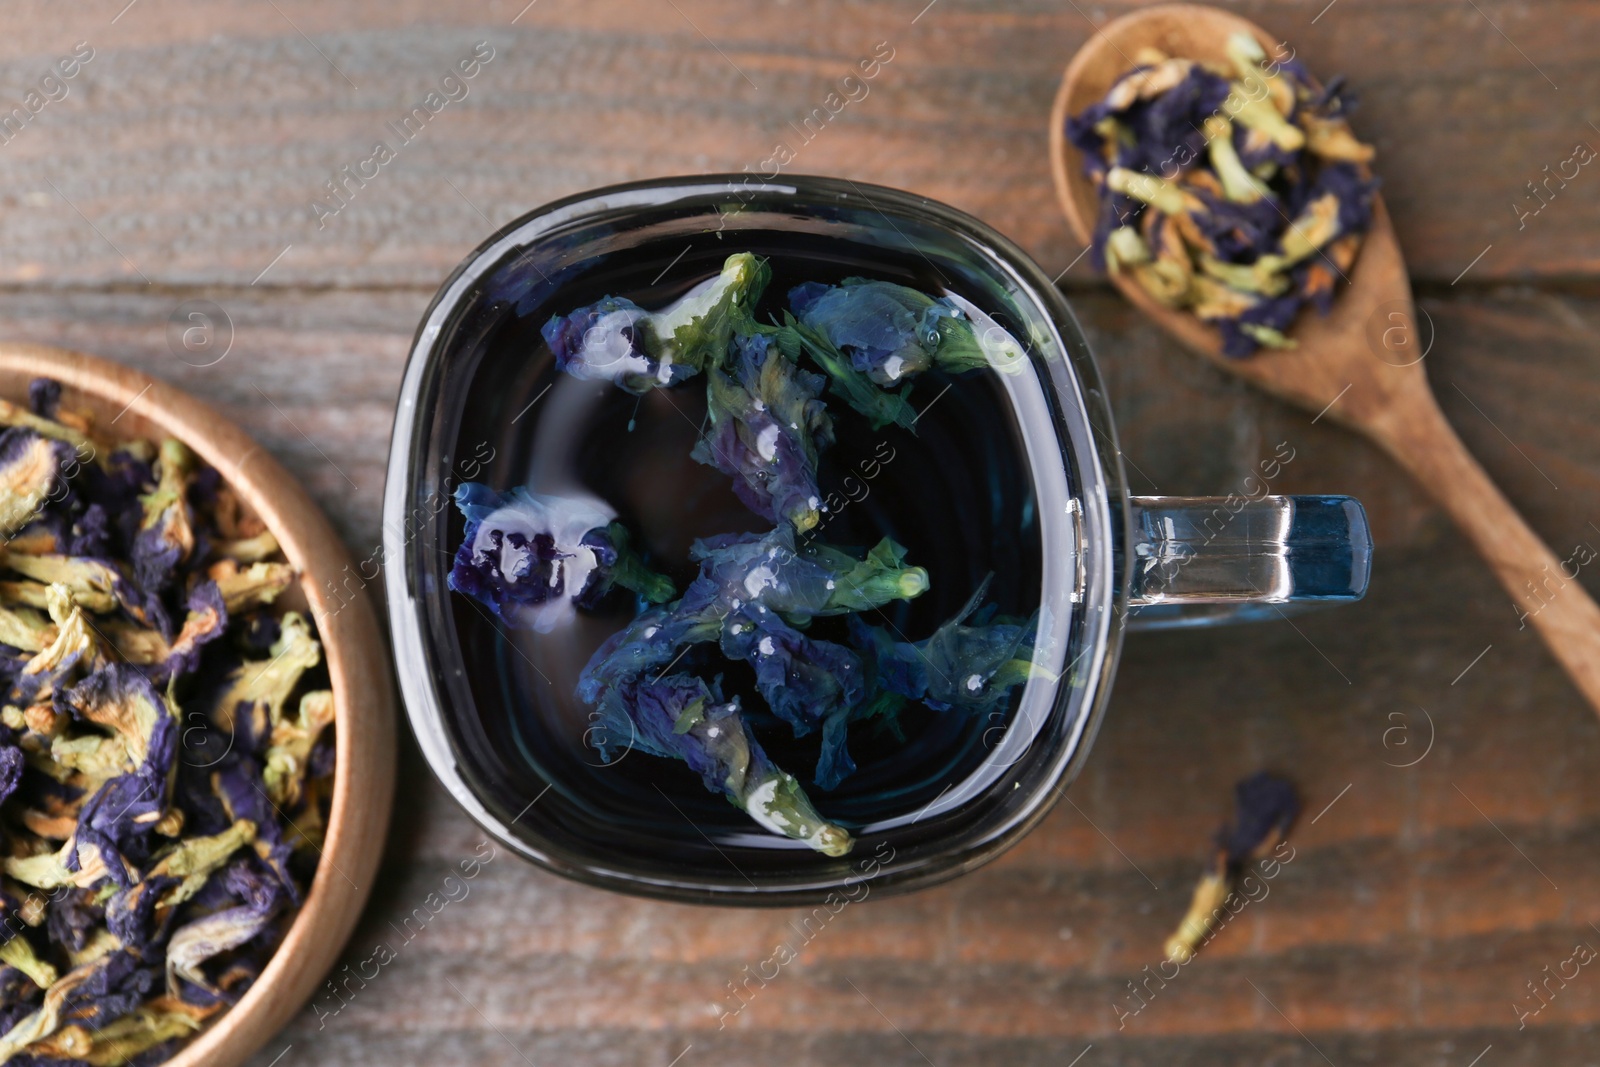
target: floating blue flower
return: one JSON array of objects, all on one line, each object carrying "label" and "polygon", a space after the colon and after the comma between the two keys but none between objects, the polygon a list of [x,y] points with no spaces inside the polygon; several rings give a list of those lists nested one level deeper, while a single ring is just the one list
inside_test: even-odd
[{"label": "floating blue flower", "polygon": [[864,670],[857,654],[845,646],[809,637],[782,620],[776,613],[758,605],[743,607],[732,612],[725,621],[719,645],[727,658],[746,661],[754,669],[757,689],[778,717],[789,724],[797,737],[815,731],[828,716],[848,711],[864,696]]},{"label": "floating blue flower", "polygon": [[1009,699],[1012,687],[1043,671],[1032,660],[1037,618],[1021,621],[996,617],[995,605],[982,605],[988,582],[983,583],[959,614],[944,623],[928,638],[914,642],[904,641],[851,618],[852,643],[872,657],[875,675],[887,689],[940,711],[955,709],[975,714],[996,710]]},{"label": "floating blue flower", "polygon": [[721,363],[737,325],[747,321],[771,274],[764,261],[746,252],[729,257],[718,275],[703,282],[663,310],[650,312],[625,298],[611,297],[548,321],[541,331],[561,370],[579,379],[610,381],[632,393],[673,385]]},{"label": "floating blue flower", "polygon": [[953,373],[985,367],[988,360],[971,321],[962,308],[948,298],[935,298],[901,284],[849,277],[836,287],[804,282],[789,293],[790,306],[803,325],[826,338],[831,345],[849,357],[853,368],[881,386],[892,387],[934,366]]},{"label": "floating blue flower", "polygon": [[724,702],[719,678],[708,684],[698,678],[678,673],[639,684],[628,693],[630,714],[636,729],[634,746],[647,753],[683,760],[701,778],[708,790],[724,795],[763,826],[834,856],[848,853],[853,843],[848,832],[820,817],[797,781],[771,763],[744,719],[737,699]]},{"label": "floating blue flower", "polygon": [[717,640],[726,614],[725,607],[713,599],[692,606],[687,595],[674,605],[650,607],[643,611],[626,627],[614,634],[598,648],[580,675],[577,690],[578,698],[591,705],[598,705],[607,690],[618,689],[647,674],[659,673],[670,666],[685,647]]},{"label": "floating blue flower", "polygon": [[576,607],[591,607],[615,584],[629,588],[652,600],[667,600],[673,593],[670,581],[648,570],[630,550],[625,529],[612,521],[614,514],[592,498],[542,496],[520,487],[501,493],[477,482],[459,485],[454,500],[466,520],[465,534],[448,578],[449,588],[478,600],[511,625],[546,633],[574,615]]},{"label": "floating blue flower", "polygon": [[[587,605],[610,583],[634,588],[653,601],[597,649],[579,676],[576,695],[597,713],[585,740],[611,757],[624,745],[685,762],[713,792],[724,793],[762,825],[837,856],[850,847],[849,835],[820,817],[795,778],[770,765],[738,698],[724,699],[720,667],[733,662],[753,684],[744,696],[763,725],[766,711],[797,737],[822,734],[814,783],[831,790],[856,769],[848,747],[851,723],[872,720],[893,732],[900,707],[915,699],[936,708],[990,709],[1031,673],[1032,624],[995,619],[974,604],[923,642],[899,641],[860,623],[855,614],[918,596],[929,588],[929,575],[889,538],[863,552],[801,539],[820,519],[819,462],[835,436],[823,389],[866,417],[874,428],[915,425],[908,380],[930,369],[956,374],[982,367],[1012,371],[1024,349],[987,314],[956,294],[935,297],[892,283],[850,277],[838,286],[799,285],[771,326],[758,323],[751,312],[767,278],[765,264],[743,253],[729,258],[721,276],[659,313],[615,297],[551,322],[545,331],[562,369],[581,378],[607,378],[636,393],[684,380],[683,367],[706,376],[708,422],[692,456],[730,475],[739,498],[774,528],[703,538],[690,548],[700,572],[676,601],[666,580],[625,580],[626,536],[604,511],[571,514],[523,491],[499,494],[479,486],[464,486],[457,498],[468,523],[449,586],[490,605],[503,618],[538,629],[528,612]],[[813,620],[851,615],[852,645],[833,641]],[[617,328],[592,332],[605,319]],[[960,679],[940,680],[959,666]]]},{"label": "floating blue flower", "polygon": [[755,513],[771,521],[787,521],[802,531],[811,529],[820,520],[821,493],[817,486],[818,454],[834,441],[832,423],[820,398],[826,380],[798,368],[765,336],[748,335],[736,338],[728,370],[711,369],[708,380],[708,428],[691,453],[694,459],[732,476],[736,495]]},{"label": "floating blue flower", "polygon": [[696,370],[685,363],[662,363],[646,352],[644,333],[648,312],[625,298],[607,297],[597,303],[577,310],[564,317],[553,317],[540,331],[554,355],[558,369],[581,380],[611,381],[629,392],[642,393],[656,387],[674,384],[693,375]]},{"label": "floating blue flower", "polygon": [[691,589],[696,597],[715,597],[731,608],[758,604],[799,623],[814,617],[856,612],[919,596],[929,588],[929,576],[923,568],[905,565],[905,549],[886,537],[862,559],[843,549],[815,541],[798,545],[793,528],[781,526],[765,534],[739,533],[700,539],[691,546],[690,557],[702,566]]},{"label": "floating blue flower", "polygon": [[866,372],[856,369],[849,358],[820,333],[803,324],[789,311],[783,311],[779,325],[755,327],[758,331],[771,338],[785,358],[796,362],[804,355],[817,364],[829,378],[829,390],[859,413],[867,417],[874,430],[895,424],[909,429],[915,425],[917,412],[909,403],[910,383],[892,392],[876,384]]}]

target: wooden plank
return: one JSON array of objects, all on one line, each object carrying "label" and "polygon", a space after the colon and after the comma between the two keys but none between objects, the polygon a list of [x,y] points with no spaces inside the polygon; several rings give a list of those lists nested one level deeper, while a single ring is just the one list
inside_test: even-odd
[{"label": "wooden plank", "polygon": [[[1011,5],[942,0],[923,14],[890,0],[791,7],[690,0],[674,7],[638,0],[532,5],[503,0],[450,10],[418,1],[336,7],[302,1],[221,7],[196,0],[158,4],[103,0],[62,16],[42,3],[23,5],[22,32],[0,44],[0,102],[11,108],[80,40],[95,57],[0,150],[0,186],[11,192],[0,222],[0,282],[12,284],[203,284],[342,285],[433,285],[491,229],[548,200],[612,182],[666,174],[759,169],[781,140],[798,147],[789,171],[833,174],[912,189],[969,210],[1014,237],[1054,274],[1079,255],[1053,202],[1043,145],[1049,103],[1064,63],[1099,21],[1134,6]],[[1386,194],[1417,277],[1447,284],[1472,265],[1467,281],[1593,275],[1600,200],[1584,191],[1588,170],[1533,199],[1525,184],[1558,172],[1577,142],[1599,139],[1582,107],[1600,88],[1586,45],[1600,30],[1600,11],[1572,0],[1537,8],[1345,0],[1315,20],[1305,5],[1258,1],[1241,7],[1325,74],[1343,70],[1366,101],[1356,125],[1379,149]],[[495,57],[408,143],[389,129],[484,40]],[[804,144],[796,129],[881,41],[894,51],[867,89]],[[381,139],[396,153],[369,183],[349,184],[350,206],[320,220],[310,207],[336,172],[370,157]],[[1091,277],[1081,261],[1068,278]]]},{"label": "wooden plank", "polygon": [[[1514,1040],[1499,1032],[1480,1031],[1364,1036],[1313,1034],[1315,1045],[1292,1033],[1193,1040],[1160,1038],[1124,1042],[1114,1046],[1088,1038],[972,1040],[955,1035],[897,1034],[884,1026],[881,1031],[826,1032],[813,1035],[758,1033],[719,1036],[714,1043],[676,1030],[642,1034],[616,1031],[510,1029],[501,1036],[483,1029],[467,1027],[419,1036],[403,1030],[371,1035],[330,1032],[316,1037],[338,1051],[336,1062],[354,1067],[376,1067],[401,1062],[482,1064],[486,1067],[526,1067],[527,1063],[580,1063],[666,1066],[687,1047],[693,1046],[678,1064],[780,1064],[807,1067],[826,1064],[869,1063],[886,1067],[978,1067],[1067,1067],[1081,1054],[1077,1067],[1095,1063],[1131,1067],[1238,1067],[1242,1064],[1271,1064],[1275,1067],[1325,1067],[1329,1064],[1402,1064],[1420,1067],[1463,1067],[1489,1045],[1495,1050],[1478,1067],[1494,1063],[1512,1067],[1544,1067],[1552,1063],[1579,1063],[1592,1051],[1594,1035],[1588,1028],[1570,1027],[1521,1034]],[[269,1060],[259,1059],[253,1067],[268,1067]],[[296,1043],[293,1056],[306,1047]]]}]

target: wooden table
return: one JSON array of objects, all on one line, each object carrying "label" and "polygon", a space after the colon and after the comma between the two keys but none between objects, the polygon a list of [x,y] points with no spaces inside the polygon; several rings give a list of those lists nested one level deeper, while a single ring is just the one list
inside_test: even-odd
[{"label": "wooden table", "polygon": [[[1109,377],[1136,491],[1229,493],[1282,440],[1296,449],[1282,491],[1355,493],[1368,504],[1380,548],[1369,597],[1356,607],[1248,628],[1130,639],[1115,699],[1089,769],[1045,824],[1001,861],[944,889],[850,906],[723,1031],[717,1021],[729,984],[770,953],[795,915],[653,904],[576,887],[502,854],[336,1014],[307,1011],[257,1061],[266,1064],[1050,1064],[1404,1064],[1497,1067],[1593,1062],[1600,1019],[1600,971],[1585,968],[1519,1031],[1516,1006],[1583,941],[1600,948],[1600,729],[1456,532],[1369,446],[1235,384],[1158,336],[1092,275],[1054,205],[1044,151],[1046,113],[1063,64],[1098,23],[1132,6],[925,0],[743,4],[722,0],[466,0],[461,4],[95,0],[73,5],[13,3],[0,44],[0,118],[81,41],[94,50],[58,98],[0,140],[0,317],[5,335],[67,345],[128,362],[210,399],[302,476],[362,559],[375,551],[391,407],[412,329],[439,280],[489,231],[544,201],[605,183],[671,173],[758,168],[879,41],[893,52],[869,88],[797,149],[791,169],[906,187],[972,211],[1017,238],[1067,289]],[[1536,207],[1524,184],[1554,172],[1579,141],[1600,146],[1599,8],[1578,2],[1277,0],[1240,6],[1322,72],[1348,71],[1436,342],[1426,364],[1444,407],[1494,476],[1559,553],[1600,541],[1600,173],[1588,167]],[[1117,1010],[1183,910],[1236,778],[1265,766],[1293,775],[1307,799],[1293,860],[1209,948],[1119,1030]],[[389,858],[347,960],[363,960],[483,836],[433,782],[408,740]],[[212,366],[169,341],[176,310],[186,300],[213,300],[231,320],[231,349]],[[494,57],[406,144],[390,130],[483,40]],[[370,158],[378,139],[400,147],[336,214],[311,208],[337,170]]]}]

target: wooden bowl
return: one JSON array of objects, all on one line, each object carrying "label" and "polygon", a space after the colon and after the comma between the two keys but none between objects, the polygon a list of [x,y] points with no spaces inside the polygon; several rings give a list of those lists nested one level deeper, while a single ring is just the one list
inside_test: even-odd
[{"label": "wooden bowl", "polygon": [[0,343],[0,396],[25,403],[30,380],[44,375],[62,383],[64,406],[94,413],[97,433],[109,436],[178,438],[222,475],[276,536],[287,559],[301,575],[298,593],[292,587],[279,602],[311,611],[322,644],[336,704],[336,762],[332,802],[323,850],[310,890],[279,948],[249,991],[167,1061],[170,1067],[236,1067],[260,1048],[309,1000],[349,938],[375,879],[389,818],[395,777],[395,745],[389,663],[370,602],[361,594],[341,607],[326,594],[350,563],[347,551],[322,512],[295,479],[232,422],[189,395],[133,369],[79,353],[35,344]]}]

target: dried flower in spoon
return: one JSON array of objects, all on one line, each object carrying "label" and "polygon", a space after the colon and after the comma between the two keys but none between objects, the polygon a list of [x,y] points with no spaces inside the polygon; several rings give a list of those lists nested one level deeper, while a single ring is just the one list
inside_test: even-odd
[{"label": "dried flower in spoon", "polygon": [[1308,303],[1327,313],[1337,281],[1346,279],[1369,223],[1376,182],[1369,171],[1373,150],[1355,139],[1346,120],[1352,102],[1337,78],[1322,87],[1294,58],[1270,59],[1251,35],[1240,33],[1227,41],[1228,66],[1148,53],[1097,103],[1067,121],[1067,138],[1083,153],[1083,168],[1101,194],[1093,242],[1094,260],[1106,270],[1132,276],[1152,298],[1169,307],[1186,309],[1219,329],[1224,354],[1241,358],[1261,347],[1292,347],[1289,331],[1296,314]]}]

